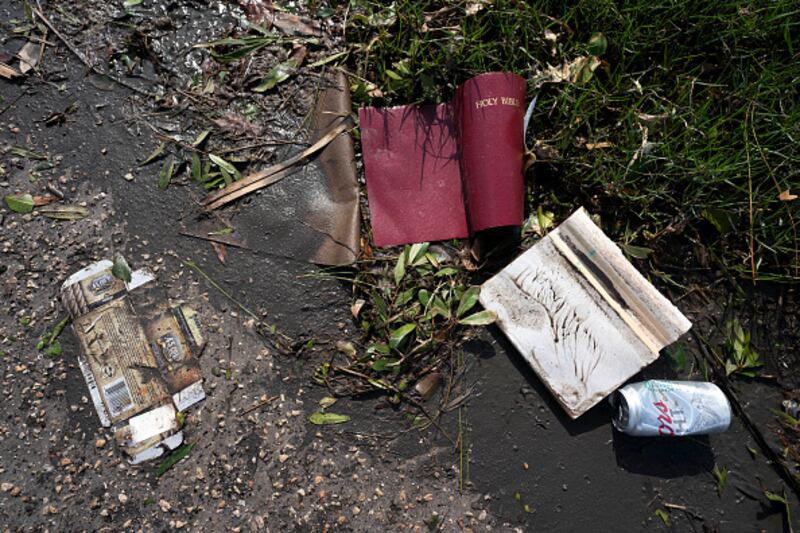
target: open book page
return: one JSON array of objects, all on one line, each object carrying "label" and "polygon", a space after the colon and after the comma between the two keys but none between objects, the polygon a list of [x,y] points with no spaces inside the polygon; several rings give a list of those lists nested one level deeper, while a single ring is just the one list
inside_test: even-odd
[{"label": "open book page", "polygon": [[367,187],[374,241],[378,247],[421,241],[432,241],[466,237],[468,233],[465,210],[462,198],[461,179],[452,109],[449,104],[426,106],[405,106],[390,108],[364,108],[359,113]]},{"label": "open book page", "polygon": [[383,246],[466,237],[479,230],[498,226],[519,225],[522,221],[523,184],[522,171],[525,80],[514,74],[488,73],[469,80],[458,88],[453,104],[421,106],[412,105],[389,108],[363,108],[359,110],[362,146],[374,242],[378,246]]}]

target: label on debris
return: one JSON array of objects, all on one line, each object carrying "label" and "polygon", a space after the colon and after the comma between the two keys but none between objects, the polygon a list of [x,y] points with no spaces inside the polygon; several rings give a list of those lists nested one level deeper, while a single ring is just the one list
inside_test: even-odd
[{"label": "label on debris", "polygon": [[[78,338],[81,350],[78,362],[102,425],[111,428],[117,441],[135,463],[162,454],[163,445],[171,449],[180,444],[182,438],[176,416],[178,412],[203,399],[202,376],[196,359],[204,344],[195,310],[185,305],[166,309],[162,306],[147,314],[148,301],[139,302],[129,293],[153,281],[154,277],[145,270],[134,271],[128,284],[111,274],[111,261],[100,261],[74,274],[64,283],[61,294],[63,304],[73,318],[73,328]],[[140,302],[145,309],[144,316],[136,311]]]},{"label": "label on debris", "polygon": [[144,331],[130,303],[123,295],[82,316],[75,318],[73,327],[78,336],[84,358],[93,377],[93,382],[89,385],[93,398],[99,397],[107,420],[113,424],[130,417],[165,400],[169,396],[162,380],[152,378],[152,374],[159,372],[155,357],[149,347]]}]

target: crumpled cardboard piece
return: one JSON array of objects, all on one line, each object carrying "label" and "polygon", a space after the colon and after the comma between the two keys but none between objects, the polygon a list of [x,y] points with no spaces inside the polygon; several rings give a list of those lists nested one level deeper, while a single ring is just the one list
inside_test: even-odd
[{"label": "crumpled cardboard piece", "polygon": [[80,349],[77,360],[102,425],[111,428],[115,440],[133,464],[157,457],[181,444],[183,437],[177,414],[205,398],[197,356],[201,353],[205,343],[195,311],[185,304],[167,308],[163,299],[153,294],[155,276],[145,270],[133,271],[130,282],[126,283],[112,274],[112,261],[105,260],[92,264],[70,276],[62,286],[60,299],[72,318],[72,328],[78,338]]},{"label": "crumpled cardboard piece", "polygon": [[[209,195],[203,202],[206,213],[226,206],[223,216],[227,217],[238,245],[273,256],[284,257],[326,265],[345,265],[353,263],[358,255],[360,240],[359,190],[354,158],[353,141],[349,134],[351,106],[348,81],[344,74],[338,71],[323,82],[307,127],[309,145],[302,153],[293,148],[277,157],[280,162],[247,176],[223,189]],[[201,219],[194,228],[183,228],[181,234],[222,243],[216,235],[213,239],[199,228],[205,222]]]}]

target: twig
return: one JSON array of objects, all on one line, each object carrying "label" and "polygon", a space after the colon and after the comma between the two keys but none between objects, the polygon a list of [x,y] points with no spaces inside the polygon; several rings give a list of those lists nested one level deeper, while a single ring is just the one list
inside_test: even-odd
[{"label": "twig", "polygon": [[105,72],[87,60],[83,54],[58,30],[42,12],[37,0],[38,8],[33,8],[32,11],[67,47],[84,65],[96,74],[102,76],[106,76],[113,81],[122,86],[139,94],[153,98],[157,95],[133,85],[124,80]]},{"label": "twig", "polygon": [[279,331],[276,327],[269,324],[264,321],[257,315],[243,304],[236,299],[207,274],[193,261],[188,260],[181,262],[186,266],[202,277],[214,288],[229,300],[235,304],[245,313],[256,321],[260,325],[264,326],[274,334],[280,337],[291,344],[293,339]]},{"label": "twig", "polygon": [[269,397],[253,406],[250,407],[241,412],[238,416],[242,417],[254,411],[259,409],[280,397],[276,395],[276,396]]},{"label": "twig", "polygon": [[[749,226],[749,246],[750,262],[752,275],[752,279],[754,286],[756,283],[756,266],[755,257],[754,234],[753,196],[752,172],[750,154],[750,149],[747,132],[747,121],[745,121],[744,135],[745,139],[746,157],[747,168],[748,188],[748,204]],[[751,123],[752,121],[752,103],[749,115]]]}]

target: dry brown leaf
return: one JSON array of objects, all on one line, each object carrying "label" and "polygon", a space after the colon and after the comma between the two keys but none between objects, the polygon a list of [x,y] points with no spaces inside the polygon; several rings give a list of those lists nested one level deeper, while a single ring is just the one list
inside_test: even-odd
[{"label": "dry brown leaf", "polygon": [[351,312],[354,317],[354,318],[358,318],[359,315],[362,308],[365,304],[366,303],[364,299],[358,299],[352,304],[351,308]]},{"label": "dry brown leaf", "polygon": [[272,2],[268,0],[239,0],[239,5],[244,11],[248,21],[254,24],[260,24],[269,18],[272,11]]},{"label": "dry brown leaf", "polygon": [[33,43],[27,42],[18,53],[18,56],[20,60],[19,70],[23,75],[28,73],[31,70],[35,68],[38,63],[40,47]]},{"label": "dry brown leaf", "polygon": [[784,191],[782,191],[779,195],[779,200],[784,201],[790,201],[794,200],[798,198],[798,195],[791,193],[789,189],[788,189]]},{"label": "dry brown leaf", "polygon": [[1,76],[7,79],[10,79],[21,76],[21,73],[14,68],[0,61],[0,76]]},{"label": "dry brown leaf", "polygon": [[34,206],[38,206],[36,207],[47,205],[59,199],[53,195],[43,195],[41,196],[32,196],[33,200]]},{"label": "dry brown leaf", "polygon": [[476,14],[486,6],[491,4],[491,0],[478,0],[480,1],[468,3],[465,9],[465,16],[472,16]]},{"label": "dry brown leaf", "polygon": [[273,25],[287,35],[312,36],[318,36],[322,34],[321,30],[305,21],[297,15],[281,12],[275,12],[271,21]]},{"label": "dry brown leaf", "polygon": [[375,84],[369,81],[365,82],[368,96],[375,98],[380,98],[384,96],[380,88]]},{"label": "dry brown leaf", "polygon": [[603,141],[595,143],[586,143],[584,147],[588,150],[602,149],[614,147],[614,143],[609,141]]},{"label": "dry brown leaf", "polygon": [[227,249],[225,245],[217,242],[211,241],[210,243],[215,252],[218,259],[222,264],[225,264],[225,260],[227,253]]},{"label": "dry brown leaf", "polygon": [[566,82],[575,84],[587,82],[592,76],[594,72],[602,63],[600,59],[594,56],[580,56],[570,62],[555,66],[550,66],[540,75],[536,81],[539,86],[545,83],[559,83]]},{"label": "dry brown leaf", "polygon": [[218,118],[212,120],[213,123],[225,132],[237,135],[256,137],[261,134],[261,130],[258,126],[239,115],[233,112],[228,112]]}]

